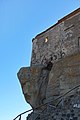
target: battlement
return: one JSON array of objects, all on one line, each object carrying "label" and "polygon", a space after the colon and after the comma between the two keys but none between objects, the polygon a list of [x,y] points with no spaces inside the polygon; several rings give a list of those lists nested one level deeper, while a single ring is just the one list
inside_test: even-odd
[{"label": "battlement", "polygon": [[63,57],[68,56],[75,53],[79,52],[80,46],[80,8],[78,8],[78,9],[74,11],[66,16],[59,20],[58,21],[58,22],[46,30],[36,36],[33,40],[32,56],[31,61],[31,65],[36,65],[43,64],[44,66],[45,61],[49,59],[51,58],[49,57],[53,57],[53,62],[57,61]]}]

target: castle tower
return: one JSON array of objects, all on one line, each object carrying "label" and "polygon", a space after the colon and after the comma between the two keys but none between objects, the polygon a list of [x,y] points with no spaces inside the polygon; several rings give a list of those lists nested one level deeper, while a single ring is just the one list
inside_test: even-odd
[{"label": "castle tower", "polygon": [[[33,42],[32,49],[32,54],[31,63],[30,67],[24,67],[19,70],[18,75],[17,73],[20,82],[25,99],[31,106],[33,110],[33,112],[28,118],[28,120],[76,120],[80,120],[80,8],[79,8],[61,19],[55,24],[46,30],[36,36],[32,41]],[[72,111],[74,111],[74,115],[72,115]],[[65,110],[65,115],[64,113]]]}]

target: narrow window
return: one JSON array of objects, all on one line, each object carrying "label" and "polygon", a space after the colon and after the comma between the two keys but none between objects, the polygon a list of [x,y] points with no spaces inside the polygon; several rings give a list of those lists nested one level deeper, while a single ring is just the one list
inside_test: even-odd
[{"label": "narrow window", "polygon": [[48,37],[45,38],[45,43],[48,42]]},{"label": "narrow window", "polygon": [[78,46],[80,46],[80,37],[78,37]]}]

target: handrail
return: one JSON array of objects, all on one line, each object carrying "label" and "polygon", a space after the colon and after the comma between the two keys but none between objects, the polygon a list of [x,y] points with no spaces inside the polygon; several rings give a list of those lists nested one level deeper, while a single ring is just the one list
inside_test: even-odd
[{"label": "handrail", "polygon": [[18,116],[13,119],[14,120],[15,120],[22,115],[33,110],[34,109],[29,109],[31,110],[28,110],[19,114]]},{"label": "handrail", "polygon": [[[33,110],[33,111],[38,109],[42,107],[43,106],[47,105],[49,103],[53,102],[53,100],[50,101],[45,103],[39,106],[34,109],[31,109],[21,113],[16,117],[12,120],[16,120],[19,116],[19,120],[21,120],[21,116],[24,114]],[[80,84],[76,86],[71,89],[62,95],[56,98],[55,100],[57,100],[65,96],[72,91],[79,87],[80,87]],[[62,100],[61,100],[54,106],[57,107]]]},{"label": "handrail", "polygon": [[[79,87],[80,87],[80,84],[74,87],[70,90],[65,93],[61,96],[59,97],[61,98],[65,96],[72,91]],[[57,103],[56,107],[57,107],[62,100],[61,99],[59,103]]]}]

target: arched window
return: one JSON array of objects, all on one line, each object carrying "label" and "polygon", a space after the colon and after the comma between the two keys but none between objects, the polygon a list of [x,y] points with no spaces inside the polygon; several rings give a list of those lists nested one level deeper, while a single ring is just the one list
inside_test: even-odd
[{"label": "arched window", "polygon": [[45,38],[45,43],[48,42],[48,37]]}]

